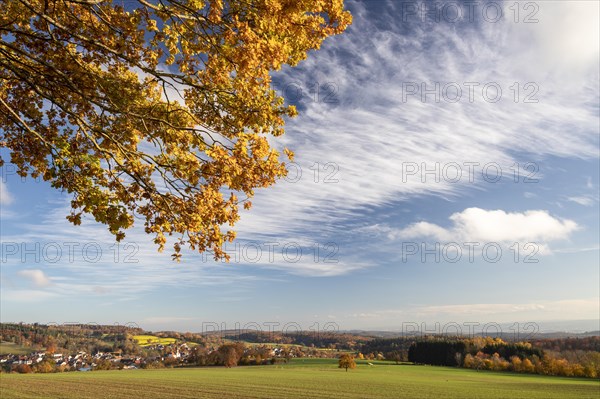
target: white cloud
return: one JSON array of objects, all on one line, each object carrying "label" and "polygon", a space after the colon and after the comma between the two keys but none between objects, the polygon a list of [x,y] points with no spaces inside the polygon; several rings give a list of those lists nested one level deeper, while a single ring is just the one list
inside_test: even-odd
[{"label": "white cloud", "polygon": [[[515,23],[509,18],[497,23],[480,23],[454,28],[445,24],[425,23],[411,25],[410,32],[392,16],[400,10],[399,3],[389,2],[389,21],[371,19],[367,3],[352,3],[355,10],[354,24],[347,33],[327,40],[320,51],[314,52],[295,69],[285,68],[278,76],[302,86],[305,94],[318,83],[322,94],[332,94],[337,103],[304,100],[299,118],[288,122],[286,136],[273,141],[294,150],[303,175],[296,183],[282,181],[268,190],[258,190],[250,212],[244,212],[236,228],[240,243],[247,241],[314,244],[322,245],[354,232],[347,229],[348,223],[370,218],[373,209],[429,195],[455,199],[468,190],[486,189],[487,184],[479,173],[473,181],[423,180],[421,174],[402,177],[403,165],[408,162],[445,165],[454,162],[498,163],[508,173],[515,161],[528,162],[546,156],[596,158],[598,129],[596,104],[598,99],[598,60],[594,56],[593,38],[586,30],[569,22],[562,25],[568,32],[547,33],[552,23],[542,19],[547,15],[570,15],[568,8],[546,12],[547,2],[540,2],[539,24]],[[138,230],[127,237],[140,245],[139,264],[113,264],[106,268],[96,264],[68,264],[63,267],[112,287],[128,284],[115,276],[135,276],[136,289],[144,290],[163,284],[188,284],[201,278],[206,284],[223,284],[230,276],[226,273],[216,276],[206,267],[172,269],[168,254],[157,255],[149,237]],[[312,262],[307,259],[294,263],[278,260],[251,266],[281,270],[294,274],[317,276],[337,275],[367,267],[358,253],[340,245],[339,263]],[[403,82],[434,84],[480,82],[475,102],[422,102],[415,96],[403,102]],[[31,239],[77,236],[77,241],[101,239],[105,249],[113,245],[103,226],[77,228],[49,220],[32,228]],[[536,215],[515,216],[505,215],[498,218],[500,232],[489,232],[475,221],[465,220],[470,234],[509,237],[517,230],[504,225],[509,220],[521,221],[534,238],[548,236],[528,225]],[[546,57],[538,62],[555,35],[569,35],[561,49],[576,52],[572,56]],[[444,237],[455,232],[424,221],[407,232]],[[479,91],[488,81],[497,83],[503,88],[503,98],[497,103],[486,102]],[[545,214],[537,216],[561,237],[574,226]],[[531,81],[538,85],[537,103],[523,103],[524,85]],[[568,74],[557,74],[563,58],[571,57],[578,66]],[[521,88],[519,103],[514,102],[511,87],[517,81]],[[63,207],[52,216],[61,221],[66,211]],[[594,13],[575,11],[583,18],[595,18]],[[196,266],[197,258],[191,257],[183,260]],[[386,234],[394,235],[397,230],[390,228]],[[517,159],[514,154],[524,154],[525,159]],[[588,43],[579,48],[573,42]]]},{"label": "white cloud", "polygon": [[2,301],[11,302],[20,302],[25,303],[40,302],[50,300],[59,296],[55,293],[43,290],[7,290],[3,289],[1,295]]},{"label": "white cloud", "polygon": [[399,231],[394,234],[394,238],[399,237],[413,238],[416,237],[432,237],[444,241],[451,241],[456,235],[451,231],[440,226],[427,222],[417,222]]},{"label": "white cloud", "polygon": [[[534,24],[515,23],[511,18],[495,23],[481,23],[454,29],[445,24],[423,23],[407,33],[405,24],[367,19],[367,5],[355,4],[354,24],[350,31],[327,41],[319,52],[314,53],[296,69],[285,69],[279,76],[304,87],[305,94],[311,85],[332,83],[335,87],[338,105],[305,100],[299,118],[288,122],[286,135],[277,143],[295,150],[297,163],[302,167],[302,178],[296,183],[282,182],[267,190],[257,190],[252,211],[243,214],[237,228],[239,238],[251,239],[274,236],[286,239],[322,241],[345,234],[345,223],[370,218],[370,210],[431,195],[454,200],[470,190],[486,189],[491,184],[484,181],[480,172],[472,182],[465,176],[458,182],[435,178],[424,181],[422,173],[403,178],[403,166],[408,162],[425,163],[429,167],[457,162],[498,163],[507,178],[512,178],[511,166],[516,162],[523,164],[545,156],[597,158],[598,128],[596,103],[598,99],[598,59],[588,54],[595,51],[585,28],[557,32],[545,40],[550,22]],[[474,221],[463,227],[478,228],[477,235],[504,238],[521,235],[518,229],[505,226],[508,222],[525,223],[527,237],[551,238],[554,230],[559,238],[574,228],[573,222],[562,222],[541,212],[522,215],[489,215],[501,230],[493,233]],[[403,102],[403,82],[426,83],[430,89],[435,82],[480,83],[474,102],[421,102],[416,95]],[[565,43],[564,49],[575,52],[573,60],[579,66],[563,76],[560,72],[563,55],[538,61],[555,35],[569,35],[568,43],[578,40],[584,44],[581,50]],[[497,103],[485,102],[479,90],[488,82],[498,83],[503,90],[503,98]],[[450,232],[430,223],[412,226],[418,232],[440,236]],[[536,83],[538,103],[523,103],[526,83]],[[337,183],[323,183],[325,163],[335,165]],[[555,15],[570,15],[569,4],[561,2],[563,11],[548,10]],[[520,86],[519,102],[515,102],[511,87],[517,81]],[[330,272],[324,265],[312,265],[311,273]],[[543,20],[548,2],[540,2],[539,18]],[[548,233],[529,224],[539,222],[550,229]],[[318,161],[321,171],[316,184],[314,166]],[[579,16],[586,14],[584,22],[595,14],[576,11]],[[573,19],[569,17],[564,26],[571,27]],[[469,97],[466,88],[462,96]]]},{"label": "white cloud", "polygon": [[13,198],[9,191],[5,182],[0,179],[0,205],[9,205],[13,202]]},{"label": "white cloud", "polygon": [[573,221],[560,219],[552,216],[546,211],[540,210],[533,210],[522,212],[506,212],[502,210],[486,210],[478,208],[468,208],[463,211],[455,213],[450,216],[451,226],[447,228],[427,222],[418,222],[395,232],[394,237],[401,238],[430,237],[440,241],[475,242],[531,242],[544,243],[551,241],[567,239],[579,226]]},{"label": "white cloud", "polygon": [[44,287],[48,286],[52,283],[50,278],[48,278],[42,270],[36,269],[28,269],[17,272],[18,275],[22,277],[27,279],[37,287]]},{"label": "white cloud", "polygon": [[[38,287],[44,287],[56,297],[69,295],[104,296],[108,294],[116,300],[139,297],[141,293],[150,292],[158,288],[162,289],[200,287],[207,290],[217,286],[222,293],[247,289],[259,278],[247,269],[242,272],[225,264],[216,264],[189,251],[179,265],[171,260],[169,248],[159,254],[150,237],[143,230],[143,226],[137,226],[129,230],[123,242],[117,244],[104,225],[98,224],[89,217],[84,217],[81,226],[73,226],[65,218],[70,209],[66,197],[64,202],[57,203],[34,223],[20,223],[22,231],[15,235],[3,234],[3,243],[17,243],[17,252],[13,255],[7,255],[0,274],[2,282],[13,273],[30,281]],[[43,270],[36,269],[20,270],[24,263],[44,263],[46,273],[51,272],[52,278],[48,277]],[[16,288],[3,285],[3,293],[17,292]],[[11,299],[18,294],[10,294]],[[270,279],[265,277],[260,280]]]},{"label": "white cloud", "polygon": [[586,188],[591,189],[595,188],[594,187],[591,177],[588,177],[586,183]]},{"label": "white cloud", "polygon": [[600,52],[600,30],[599,25],[600,3],[595,1],[549,1],[540,3],[540,9],[537,26],[531,28],[536,44],[533,51],[537,50],[537,63],[542,62],[562,69],[566,72],[580,72],[582,68],[586,68],[597,63]]},{"label": "white cloud", "polygon": [[590,247],[576,248],[562,248],[554,251],[554,252],[559,253],[564,253],[571,254],[578,253],[589,252],[593,251],[596,252],[600,250],[600,246],[599,245],[595,245]]},{"label": "white cloud", "polygon": [[575,196],[573,197],[568,197],[568,200],[576,203],[583,206],[592,206],[595,202],[594,198],[587,196]]}]

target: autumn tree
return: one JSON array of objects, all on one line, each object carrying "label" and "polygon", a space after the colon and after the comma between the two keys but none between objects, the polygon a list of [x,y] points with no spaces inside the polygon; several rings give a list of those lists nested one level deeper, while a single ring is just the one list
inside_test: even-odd
[{"label": "autumn tree", "polygon": [[56,352],[57,348],[56,340],[54,337],[50,336],[48,336],[45,341],[45,345],[46,349],[45,348],[46,353],[53,354]]},{"label": "autumn tree", "polygon": [[237,366],[244,353],[246,348],[243,343],[238,342],[236,343],[232,343],[221,345],[218,349],[219,359],[220,363],[229,368]]},{"label": "autumn tree", "polygon": [[24,374],[32,373],[32,370],[30,366],[26,364],[20,364],[16,366],[14,370],[19,373]]},{"label": "autumn tree", "polygon": [[209,364],[209,350],[199,345],[195,345],[192,349],[188,358],[188,361],[199,366],[205,366]]},{"label": "autumn tree", "polygon": [[339,359],[339,368],[345,368],[346,372],[347,372],[350,367],[350,369],[354,369],[356,368],[356,364],[353,356],[349,354],[342,354]]},{"label": "autumn tree", "polygon": [[510,358],[512,370],[518,372],[522,371],[522,360],[517,356],[513,356]]},{"label": "autumn tree", "polygon": [[239,360],[238,356],[234,348],[229,347],[225,349],[224,350],[222,354],[223,364],[223,365],[228,368],[233,367],[237,365]]},{"label": "autumn tree", "polygon": [[95,362],[95,366],[92,368],[95,370],[109,370],[112,368],[112,364],[110,360],[104,359],[100,359]]},{"label": "autumn tree", "polygon": [[[235,232],[229,229],[239,218],[239,205],[250,208],[254,189],[269,186],[286,174],[285,164],[266,138],[284,134],[284,120],[297,112],[271,89],[271,73],[286,64],[294,67],[329,36],[343,32],[352,19],[339,0],[0,0],[0,146],[10,150],[10,159],[21,176],[40,177],[72,196],[69,220],[78,226],[84,214],[91,214],[96,221],[105,224],[118,241],[122,239],[137,215],[162,251],[169,236],[173,236],[174,257],[179,260],[181,247],[213,252],[216,259],[227,258],[222,244],[235,238]],[[283,149],[290,160],[293,152]]]},{"label": "autumn tree", "polygon": [[43,360],[38,363],[33,367],[33,371],[37,373],[50,373],[54,371],[56,366],[55,362],[51,357],[47,356],[45,356]]}]

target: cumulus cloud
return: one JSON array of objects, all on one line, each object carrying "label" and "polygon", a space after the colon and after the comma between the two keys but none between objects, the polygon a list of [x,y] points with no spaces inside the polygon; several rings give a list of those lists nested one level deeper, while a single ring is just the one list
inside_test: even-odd
[{"label": "cumulus cloud", "polygon": [[395,231],[395,237],[402,238],[428,237],[442,241],[460,240],[464,242],[545,242],[566,239],[579,227],[573,220],[555,218],[545,210],[531,210],[523,212],[508,212],[501,210],[487,210],[479,208],[468,208],[460,212],[454,213],[449,218],[453,225],[449,227],[444,227],[428,222],[421,222],[415,223],[403,229]]},{"label": "cumulus cloud", "polygon": [[51,280],[45,274],[42,270],[36,269],[27,269],[29,270],[24,270],[17,272],[18,275],[28,280],[37,287],[45,287],[51,285]]}]

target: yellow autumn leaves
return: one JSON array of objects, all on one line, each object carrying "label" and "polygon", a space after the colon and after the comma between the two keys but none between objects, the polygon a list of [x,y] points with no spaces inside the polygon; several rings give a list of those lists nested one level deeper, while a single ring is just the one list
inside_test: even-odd
[{"label": "yellow autumn leaves", "polygon": [[[286,174],[285,164],[266,139],[266,135],[283,135],[285,118],[297,115],[296,108],[284,104],[271,88],[270,73],[284,64],[295,65],[329,36],[343,32],[352,20],[341,0],[183,0],[158,2],[147,0],[126,3],[126,9],[111,1],[85,2],[45,0],[0,0],[0,144],[10,150],[11,160],[22,174],[40,174],[55,187],[73,194],[71,221],[77,225],[85,212],[104,224],[120,240],[137,216],[161,250],[171,235],[177,260],[183,247],[212,252],[216,258],[228,258],[222,249],[224,242],[235,239],[234,231],[222,231],[223,226],[233,226],[239,218],[238,205],[249,208],[254,189],[269,186]],[[289,160],[294,156],[290,149],[283,150]]]}]

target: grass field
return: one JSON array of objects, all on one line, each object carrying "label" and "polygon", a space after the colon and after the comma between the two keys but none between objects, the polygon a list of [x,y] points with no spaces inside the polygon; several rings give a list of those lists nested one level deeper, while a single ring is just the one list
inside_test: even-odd
[{"label": "grass field", "polygon": [[397,365],[386,363],[374,363],[373,367],[361,362],[355,370],[346,371],[337,368],[335,360],[298,360],[283,366],[255,366],[226,369],[222,367],[151,370],[76,372],[57,374],[0,374],[0,395],[1,399],[18,398],[115,398],[141,397],[148,398],[375,398],[470,398],[494,399],[499,398],[538,398],[549,399],[584,398],[597,399],[600,395],[600,381],[590,380],[488,372],[429,366]]},{"label": "grass field", "polygon": [[148,335],[136,335],[132,337],[137,343],[137,344],[141,346],[158,345],[156,344],[168,345],[177,341],[173,338],[161,338],[156,336]]},{"label": "grass field", "polygon": [[4,354],[8,354],[23,355],[28,354],[34,351],[34,349],[33,348],[21,346],[11,342],[0,342],[0,355]]}]

